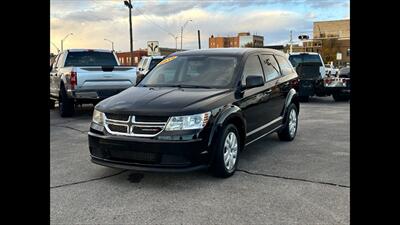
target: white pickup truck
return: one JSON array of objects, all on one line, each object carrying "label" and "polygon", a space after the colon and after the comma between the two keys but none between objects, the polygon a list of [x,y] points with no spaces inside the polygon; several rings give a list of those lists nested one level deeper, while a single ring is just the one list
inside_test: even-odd
[{"label": "white pickup truck", "polygon": [[75,111],[75,104],[90,103],[95,104],[101,100],[116,94],[129,87],[135,85],[136,81],[136,67],[124,66],[120,66],[119,62],[114,52],[109,50],[70,49],[62,52],[55,58],[54,62],[50,67],[50,108],[54,108],[56,100],[59,102],[59,110],[62,117],[72,116]]}]

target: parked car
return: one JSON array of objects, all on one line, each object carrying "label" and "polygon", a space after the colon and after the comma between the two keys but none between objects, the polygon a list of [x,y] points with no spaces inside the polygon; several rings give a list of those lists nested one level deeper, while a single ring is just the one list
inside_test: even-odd
[{"label": "parked car", "polygon": [[336,68],[331,64],[325,64],[325,69],[327,77],[328,76],[336,76],[339,70],[340,69]]},{"label": "parked car", "polygon": [[95,107],[88,137],[91,161],[102,166],[145,171],[187,171],[210,167],[214,175],[221,177],[231,176],[236,170],[241,151],[250,144],[276,131],[280,140],[291,141],[295,138],[298,124],[299,104],[297,90],[298,76],[285,55],[280,51],[269,49],[243,48],[230,48],[228,49],[217,49],[195,50],[173,53],[157,65],[139,84],[100,102]]},{"label": "parked car", "polygon": [[289,54],[289,59],[291,63],[295,68],[298,75],[300,79],[299,90],[299,96],[301,101],[308,101],[309,97],[314,95],[321,96],[325,96],[324,87],[324,78],[326,77],[326,73],[323,60],[320,54],[312,52],[297,52]]},{"label": "parked car", "polygon": [[137,74],[137,83],[139,83],[149,71],[150,71],[160,62],[166,57],[164,56],[143,56],[138,65]]},{"label": "parked car", "polygon": [[136,81],[136,68],[124,66],[120,66],[114,51],[104,50],[72,49],[64,51],[57,56],[54,62],[50,67],[50,108],[54,108],[55,101],[59,101],[59,109],[61,117],[73,116],[75,109],[75,104],[90,103],[94,104],[123,90],[134,85]]}]

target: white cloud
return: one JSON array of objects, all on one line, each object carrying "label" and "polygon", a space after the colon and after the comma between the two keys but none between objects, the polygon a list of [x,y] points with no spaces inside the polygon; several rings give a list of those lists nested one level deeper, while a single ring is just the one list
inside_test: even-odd
[{"label": "white cloud", "polygon": [[[159,40],[161,47],[175,47],[175,41],[166,31],[179,35],[182,24],[189,19],[194,20],[184,29],[184,48],[197,48],[197,29],[201,29],[202,48],[208,48],[208,39],[211,34],[218,35],[235,35],[239,32],[247,32],[256,33],[264,36],[264,46],[276,43],[286,43],[289,38],[289,30],[300,31],[312,29],[312,20],[317,16],[312,11],[304,14],[288,10],[268,10],[252,6],[265,3],[265,1],[256,1],[250,2],[237,1],[201,1],[195,2],[173,1],[162,4],[152,1],[135,3],[135,7],[139,8],[146,16],[141,15],[137,10],[133,9],[133,30],[134,48],[145,48],[147,40]],[[64,48],[110,48],[110,43],[103,40],[106,38],[114,41],[116,50],[128,51],[129,47],[129,34],[128,9],[122,4],[116,4],[116,0],[111,1],[92,1],[97,4],[89,5],[85,3],[79,4],[75,2],[75,8],[69,5],[65,11],[59,3],[52,5],[51,21],[51,40],[59,46],[60,40],[69,32],[75,33],[65,43]],[[210,5],[223,4],[224,8],[210,10]],[[314,7],[323,7],[327,4],[317,2],[312,3]],[[156,7],[158,10],[148,11],[151,7]],[[180,39],[178,39],[178,48],[180,45]],[[162,29],[152,23],[158,24]],[[286,0],[292,2],[294,0]]]}]

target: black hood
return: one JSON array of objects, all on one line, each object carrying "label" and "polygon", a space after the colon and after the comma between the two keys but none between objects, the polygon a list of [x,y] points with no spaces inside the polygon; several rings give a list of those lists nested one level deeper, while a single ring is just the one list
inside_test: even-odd
[{"label": "black hood", "polygon": [[187,115],[205,112],[233,101],[234,95],[232,89],[212,89],[190,88],[160,87],[131,87],[120,93],[104,100],[97,104],[95,108],[103,112],[140,115],[157,115],[162,116]]}]

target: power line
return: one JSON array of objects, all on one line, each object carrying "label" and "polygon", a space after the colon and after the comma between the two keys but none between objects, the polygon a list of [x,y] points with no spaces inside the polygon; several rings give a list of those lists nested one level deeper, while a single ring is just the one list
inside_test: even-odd
[{"label": "power line", "polygon": [[157,26],[157,27],[165,32],[166,32],[171,35],[175,36],[174,34],[162,27],[153,21],[149,18],[140,10],[134,6],[132,6],[137,12],[143,16],[144,16],[144,18],[154,25]]}]

